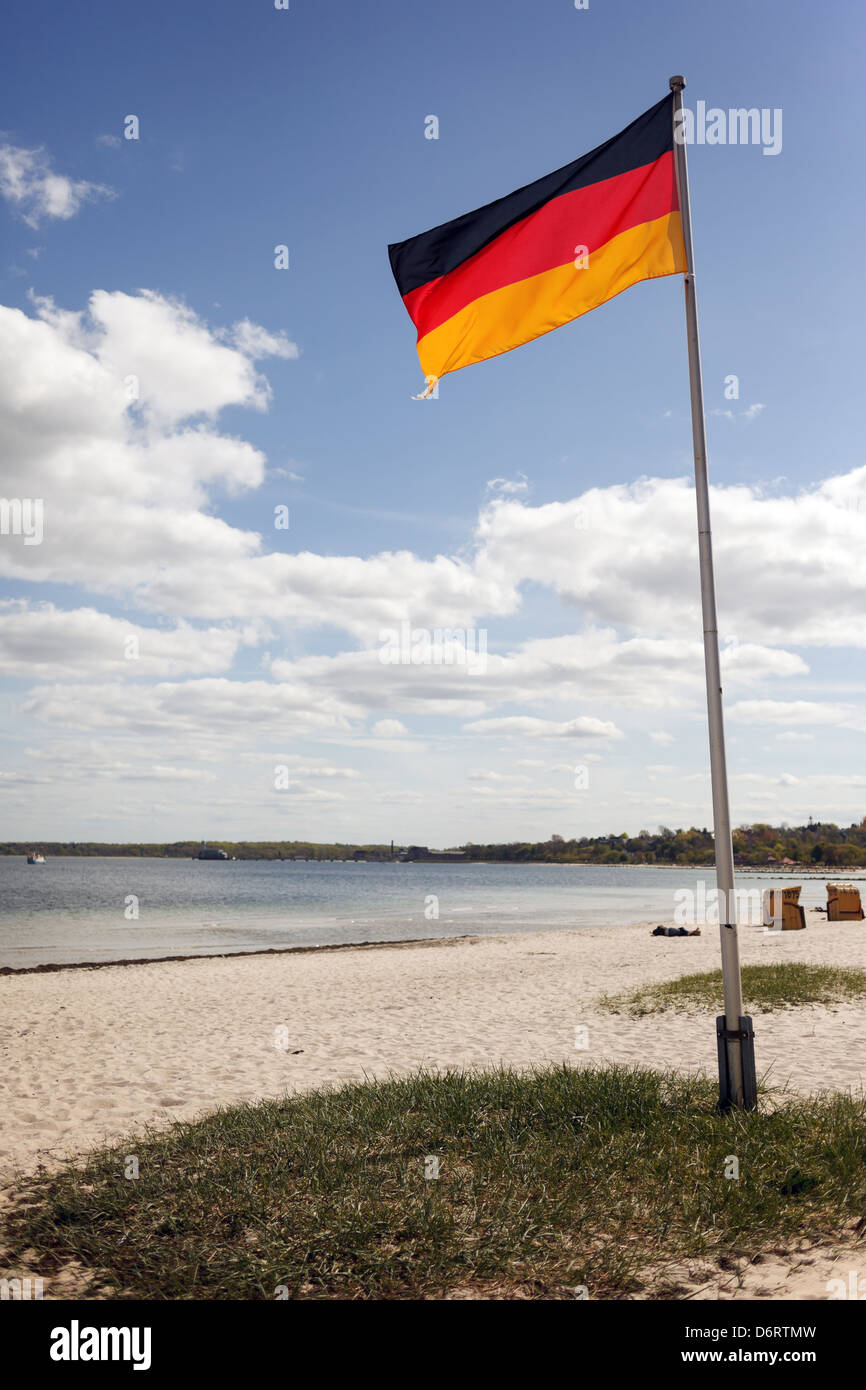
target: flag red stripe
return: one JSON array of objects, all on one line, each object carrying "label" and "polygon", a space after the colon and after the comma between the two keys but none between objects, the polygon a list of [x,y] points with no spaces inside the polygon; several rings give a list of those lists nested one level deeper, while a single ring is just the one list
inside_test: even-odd
[{"label": "flag red stripe", "polygon": [[403,299],[420,339],[479,297],[572,261],[577,247],[587,246],[589,254],[631,228],[678,210],[674,157],[670,151],[652,163],[559,196],[506,231],[451,272],[409,292]]}]

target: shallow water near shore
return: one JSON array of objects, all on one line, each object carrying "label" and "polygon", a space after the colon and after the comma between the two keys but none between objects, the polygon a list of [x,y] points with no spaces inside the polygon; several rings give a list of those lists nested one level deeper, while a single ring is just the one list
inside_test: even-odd
[{"label": "shallow water near shore", "polygon": [[[215,954],[308,946],[573,929],[582,927],[673,920],[681,889],[694,892],[697,905],[715,886],[714,870],[640,866],[313,862],[240,860],[227,862],[111,857],[54,858],[37,867],[12,857],[0,859],[0,966],[23,968],[39,965]],[[802,883],[801,902],[807,907],[826,904],[825,877],[747,873],[740,877],[738,889],[750,892],[785,882]]]}]

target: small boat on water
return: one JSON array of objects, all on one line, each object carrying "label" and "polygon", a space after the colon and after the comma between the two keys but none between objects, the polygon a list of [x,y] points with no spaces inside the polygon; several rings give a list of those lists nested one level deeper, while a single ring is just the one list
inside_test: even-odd
[{"label": "small boat on water", "polygon": [[32,865],[37,864],[42,864],[46,863],[44,855],[36,851],[34,851],[27,855],[27,863]]},{"label": "small boat on water", "polygon": [[202,840],[199,852],[193,858],[200,860],[206,860],[227,861],[231,858],[226,851],[218,848],[208,848],[206,842]]}]

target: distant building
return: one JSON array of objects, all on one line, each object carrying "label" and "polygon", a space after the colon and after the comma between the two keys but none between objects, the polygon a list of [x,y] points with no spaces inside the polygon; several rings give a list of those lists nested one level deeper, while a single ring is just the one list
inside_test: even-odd
[{"label": "distant building", "polygon": [[408,861],[427,862],[466,862],[466,851],[454,849],[444,850],[432,850],[424,846],[409,846],[403,858]]}]

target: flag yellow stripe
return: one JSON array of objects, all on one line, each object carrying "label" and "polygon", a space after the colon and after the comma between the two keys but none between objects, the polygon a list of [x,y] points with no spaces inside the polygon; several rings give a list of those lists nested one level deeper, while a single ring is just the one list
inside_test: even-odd
[{"label": "flag yellow stripe", "polygon": [[[424,375],[438,377],[503,353],[532,340],[588,312],[640,281],[684,272],[686,268],[679,211],[626,230],[589,254],[585,268],[578,268],[571,262],[480,296],[422,338],[417,346]],[[579,229],[574,238],[579,243]]]}]

